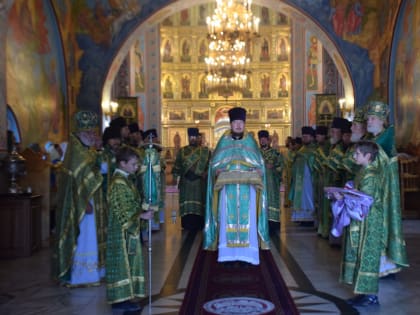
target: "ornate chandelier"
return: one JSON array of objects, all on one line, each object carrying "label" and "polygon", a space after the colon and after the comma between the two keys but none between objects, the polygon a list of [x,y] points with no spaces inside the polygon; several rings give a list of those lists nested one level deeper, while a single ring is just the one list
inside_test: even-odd
[{"label": "ornate chandelier", "polygon": [[208,36],[209,42],[209,52],[205,60],[207,67],[207,79],[210,92],[214,91],[221,92],[225,95],[229,92],[241,90],[245,87],[249,72],[250,57],[249,55],[251,39],[258,36],[259,18],[253,16],[251,9],[252,0],[216,0],[217,6],[212,16],[207,18]]}]

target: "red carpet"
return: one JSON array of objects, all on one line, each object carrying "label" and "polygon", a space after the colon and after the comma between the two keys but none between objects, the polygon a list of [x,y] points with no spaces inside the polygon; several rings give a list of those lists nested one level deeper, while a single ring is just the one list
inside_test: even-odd
[{"label": "red carpet", "polygon": [[201,250],[197,255],[189,281],[182,306],[179,314],[189,315],[196,314],[210,314],[203,310],[203,305],[209,301],[222,298],[239,297],[247,297],[260,299],[268,301],[275,305],[274,310],[265,314],[290,315],[295,315],[299,313],[293,300],[269,250],[260,251],[260,265],[256,266],[239,262],[223,263],[217,263],[217,252],[214,252]]}]

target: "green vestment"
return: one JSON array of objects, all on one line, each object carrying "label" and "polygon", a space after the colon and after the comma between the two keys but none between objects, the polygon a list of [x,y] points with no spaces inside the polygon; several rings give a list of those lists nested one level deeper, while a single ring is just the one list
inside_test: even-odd
[{"label": "green vestment", "polygon": [[[342,161],[345,155],[344,147],[341,141],[331,147],[327,157],[323,157],[324,159],[322,164],[324,173],[323,176],[323,182],[324,186],[344,187],[345,171],[342,167]],[[318,227],[318,234],[325,238],[329,238],[332,221],[332,218],[330,200],[326,198],[324,193],[322,198],[320,210],[320,219]]]},{"label": "green vestment", "polygon": [[181,217],[190,214],[204,216],[206,187],[207,183],[207,174],[210,155],[210,150],[206,147],[188,145],[182,148],[178,151],[172,171],[173,176],[180,178],[179,183],[179,209]]},{"label": "green vestment", "polygon": [[[208,182],[206,204],[204,238],[204,249],[216,251],[218,243],[220,226],[219,217],[219,202],[221,191],[225,188],[227,199],[226,211],[227,211],[226,234],[227,247],[249,247],[249,225],[250,211],[256,211],[257,221],[257,229],[261,248],[265,249],[269,248],[269,234],[268,227],[266,181],[264,161],[254,138],[247,131],[241,140],[234,140],[229,131],[222,136],[216,147],[209,166]],[[251,185],[256,189],[256,205],[250,205],[250,197],[249,190]]]},{"label": "green vestment", "polygon": [[381,164],[382,174],[382,184],[384,187],[384,205],[385,209],[384,214],[384,219],[383,240],[385,249],[383,254],[397,266],[397,270],[390,270],[385,273],[390,273],[399,271],[400,267],[407,267],[408,263],[406,253],[406,246],[402,231],[401,216],[400,193],[399,179],[398,160],[394,137],[394,126],[390,126],[379,134],[371,139],[381,146],[381,149],[378,158]]},{"label": "green vestment", "polygon": [[291,187],[289,193],[289,198],[292,203],[292,221],[314,221],[314,190],[313,173],[315,169],[315,156],[316,144],[310,143],[301,147],[296,153],[292,168],[292,178]]},{"label": "green vestment", "polygon": [[392,157],[397,155],[397,151],[395,145],[395,135],[394,126],[392,125],[387,128],[385,128],[382,132],[375,136],[371,135],[371,140],[377,143],[384,150],[388,157]]},{"label": "green vestment", "polygon": [[345,228],[344,245],[343,255],[341,269],[340,281],[349,284],[353,284],[355,294],[377,294],[380,262],[383,246],[382,242],[383,238],[383,219],[384,215],[383,200],[383,186],[381,180],[381,170],[376,160],[364,168],[361,169],[356,176],[355,181],[355,188],[360,191],[372,197],[374,201],[368,214],[363,221],[351,220],[350,225]]},{"label": "green vestment", "polygon": [[142,196],[143,200],[142,206],[143,210],[151,209],[155,211],[155,215],[154,219],[155,223],[159,223],[160,220],[159,215],[159,211],[164,211],[165,203],[165,190],[166,186],[165,175],[165,171],[166,165],[162,157],[161,158],[159,149],[155,146],[149,147],[150,146],[145,146],[141,155],[143,158],[140,162],[140,168],[139,172],[141,177]]},{"label": "green vestment", "polygon": [[58,206],[60,205],[57,212],[56,223],[56,236],[52,260],[52,269],[53,277],[64,282],[70,282],[71,270],[74,255],[77,245],[77,239],[79,235],[79,225],[84,216],[89,201],[93,200],[95,216],[98,251],[98,268],[103,267],[105,263],[106,229],[107,223],[107,214],[105,210],[103,195],[101,186],[103,181],[98,162],[98,154],[96,150],[85,147],[75,135],[71,134],[68,147],[59,176]]},{"label": "green vestment", "polygon": [[140,229],[141,197],[135,185],[135,177],[129,175],[123,171],[117,168],[111,180],[109,191],[109,218],[107,244],[106,267],[106,290],[108,303],[116,303],[132,299],[136,297],[145,297],[145,283],[144,268],[141,243],[140,238]]},{"label": "green vestment", "polygon": [[[268,199],[268,220],[280,222],[280,211],[281,207],[280,196],[280,187],[282,179],[282,172],[284,167],[284,163],[283,156],[276,150],[270,147],[266,149],[261,149],[262,156],[265,162],[266,168],[267,193]],[[267,165],[271,165],[272,167],[268,169]]]},{"label": "green vestment", "polygon": [[342,142],[341,141],[331,148],[328,158],[325,163],[325,165],[330,173],[330,181],[329,186],[343,187],[345,183],[345,170],[342,165],[342,161],[345,157],[346,151]]},{"label": "green vestment", "polygon": [[284,157],[285,162],[284,173],[284,183],[285,187],[284,198],[285,198],[284,205],[285,207],[289,207],[291,202],[290,198],[289,200],[289,195],[291,186],[292,176],[292,167],[296,152],[293,150],[287,149],[287,153]]},{"label": "green vestment", "polygon": [[317,218],[317,233],[325,238],[329,236],[329,223],[327,220],[325,223],[325,216],[329,215],[330,209],[330,204],[329,199],[325,198],[324,187],[327,186],[328,180],[326,176],[327,170],[325,166],[325,162],[327,161],[330,149],[331,146],[329,142],[326,142],[322,145],[318,145],[314,153],[315,157],[313,178],[314,186],[314,199]]}]

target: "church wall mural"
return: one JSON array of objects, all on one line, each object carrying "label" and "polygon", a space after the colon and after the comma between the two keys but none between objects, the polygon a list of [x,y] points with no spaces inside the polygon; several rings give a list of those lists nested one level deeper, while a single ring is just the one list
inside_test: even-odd
[{"label": "church wall mural", "polygon": [[58,143],[64,139],[67,127],[65,120],[67,99],[66,80],[61,44],[54,12],[49,1],[35,1],[17,0],[9,11],[8,20],[9,30],[8,28],[6,51],[7,57],[6,78],[7,102],[15,114],[22,137],[22,149],[32,143],[38,143],[42,145],[48,140]]},{"label": "church wall mural", "polygon": [[322,82],[322,44],[318,41],[317,37],[310,32],[306,32],[305,34],[306,64],[305,62],[306,72],[306,107],[307,125],[312,126],[316,126],[316,114],[315,95],[322,92],[323,83]]},{"label": "church wall mural", "polygon": [[420,25],[420,0],[406,0],[403,5],[396,28],[392,52],[392,60],[390,76],[390,95],[391,103],[394,104],[396,139],[401,151],[408,152],[420,156],[420,43],[419,39]]},{"label": "church wall mural", "polygon": [[[380,85],[384,77],[387,78],[389,67],[388,61],[389,57],[388,49],[392,34],[394,22],[396,17],[401,0],[389,0],[385,1],[367,0],[333,0],[331,3],[331,11],[330,18],[333,28],[335,34],[347,42],[352,43],[368,50],[369,59],[376,65],[373,78],[375,91],[374,96],[386,100],[388,96],[387,86]],[[381,61],[385,62],[380,67]],[[384,51],[388,53],[384,57]]]},{"label": "church wall mural", "polygon": [[130,51],[131,59],[133,64],[130,68],[131,86],[130,90],[132,91],[131,95],[134,95],[138,97],[137,112],[137,122],[142,130],[146,129],[145,128],[144,113],[146,85],[145,62],[145,38],[143,34],[136,41]]}]

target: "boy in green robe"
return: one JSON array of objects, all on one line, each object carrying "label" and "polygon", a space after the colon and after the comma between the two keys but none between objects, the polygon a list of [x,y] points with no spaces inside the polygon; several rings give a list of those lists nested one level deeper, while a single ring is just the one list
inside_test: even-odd
[{"label": "boy in green robe", "polygon": [[154,211],[152,210],[143,211],[141,205],[141,198],[136,186],[134,174],[138,171],[138,157],[135,151],[128,147],[123,147],[117,152],[116,157],[117,167],[115,171],[110,184],[109,201],[109,217],[106,262],[106,283],[107,301],[111,304],[113,309],[120,309],[128,311],[135,311],[141,309],[139,305],[129,301],[135,298],[145,297],[145,276],[140,237],[140,228],[141,220],[152,220]]},{"label": "boy in green robe", "polygon": [[[350,304],[356,306],[367,306],[379,304],[378,295],[380,262],[383,246],[382,242],[384,209],[383,198],[383,186],[380,175],[381,169],[379,166],[377,157],[379,149],[378,145],[371,141],[361,141],[355,144],[355,150],[353,156],[355,161],[361,168],[356,175],[354,182],[354,188],[361,192],[371,196],[374,200],[366,217],[361,221],[352,219],[349,226],[346,227],[345,231],[342,262],[341,267],[340,282],[352,285],[356,296],[346,301]],[[343,196],[339,193],[334,193],[336,202],[342,202]]]}]

